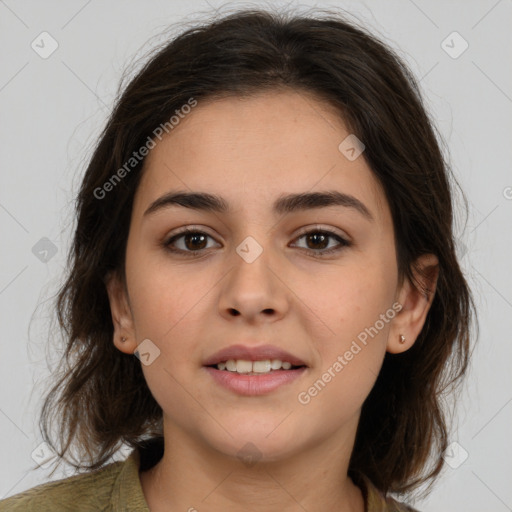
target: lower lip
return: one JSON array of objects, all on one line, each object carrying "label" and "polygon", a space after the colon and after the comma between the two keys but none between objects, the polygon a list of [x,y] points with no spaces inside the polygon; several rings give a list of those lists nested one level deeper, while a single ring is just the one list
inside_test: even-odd
[{"label": "lower lip", "polygon": [[246,375],[218,369],[211,367],[203,367],[212,377],[217,383],[230,390],[240,395],[251,396],[261,395],[272,392],[276,389],[297,379],[306,371],[307,367],[302,367],[295,370],[280,370],[260,375]]}]

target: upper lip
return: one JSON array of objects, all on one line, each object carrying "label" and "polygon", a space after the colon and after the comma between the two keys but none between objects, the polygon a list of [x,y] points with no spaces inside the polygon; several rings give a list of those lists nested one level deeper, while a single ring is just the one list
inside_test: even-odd
[{"label": "upper lip", "polygon": [[270,345],[251,346],[236,344],[220,350],[209,357],[204,361],[203,366],[209,366],[214,365],[231,359],[236,360],[246,360],[253,361],[278,359],[278,360],[290,362],[294,366],[307,366],[305,362],[281,348]]}]

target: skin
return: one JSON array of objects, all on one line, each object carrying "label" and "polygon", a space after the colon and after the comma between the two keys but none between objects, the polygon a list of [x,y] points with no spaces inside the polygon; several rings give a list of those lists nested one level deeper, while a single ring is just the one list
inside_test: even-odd
[{"label": "skin", "polygon": [[[115,331],[113,342],[120,351],[132,354],[143,339],[150,339],[161,353],[149,366],[141,365],[149,388],[164,412],[164,458],[150,470],[140,473],[142,489],[152,512],[197,510],[202,511],[364,511],[362,492],[346,474],[362,405],[372,388],[386,352],[398,353],[409,349],[420,333],[434,294],[427,298],[406,280],[399,284],[391,214],[382,189],[363,157],[350,162],[337,147],[350,133],[331,106],[303,92],[277,91],[254,96],[201,102],[149,153],[133,207],[126,256],[126,290],[115,275],[107,283]],[[217,385],[201,366],[204,360],[215,352],[235,343],[276,345],[303,359],[310,368],[297,380],[263,396],[240,396]],[[270,206],[280,194],[333,190],[353,195],[367,206],[374,220],[370,221],[353,208],[333,206],[275,216]],[[306,406],[297,400],[298,393],[305,391],[347,350],[362,331],[376,322],[396,301],[403,307]],[[210,192],[224,197],[234,211],[228,214],[197,211],[174,205],[146,217],[142,214],[156,198],[175,190]],[[199,248],[203,255],[188,257],[166,251],[162,243],[186,225],[210,235],[187,244],[183,237],[173,244],[184,251]],[[303,228],[316,228],[329,229],[352,243],[321,259],[313,255],[339,244],[333,237],[323,244],[300,235]],[[249,264],[235,250],[250,235],[264,248],[262,254]],[[236,456],[248,441],[257,448],[259,459],[250,466]],[[418,264],[431,268],[432,281],[424,283],[435,291],[437,260],[434,255],[423,255]],[[407,338],[399,344],[400,333]]]}]

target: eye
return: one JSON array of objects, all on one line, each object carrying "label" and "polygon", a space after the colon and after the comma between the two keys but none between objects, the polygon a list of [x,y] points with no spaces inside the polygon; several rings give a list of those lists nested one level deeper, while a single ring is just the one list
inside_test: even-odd
[{"label": "eye", "polygon": [[[205,232],[203,232],[196,229],[188,228],[172,236],[163,243],[164,247],[171,252],[183,254],[187,256],[194,256],[201,252],[206,248],[207,238],[213,238]],[[183,239],[181,244],[175,244],[179,239]],[[175,245],[181,245],[181,247],[176,248]]]},{"label": "eye", "polygon": [[[300,235],[296,240],[299,240],[305,237],[307,247],[304,248],[309,252],[313,253],[314,256],[319,257],[337,252],[351,245],[348,241],[336,233],[328,230],[318,229],[310,230]],[[333,247],[327,248],[329,245],[329,241],[334,239],[339,243]]]}]

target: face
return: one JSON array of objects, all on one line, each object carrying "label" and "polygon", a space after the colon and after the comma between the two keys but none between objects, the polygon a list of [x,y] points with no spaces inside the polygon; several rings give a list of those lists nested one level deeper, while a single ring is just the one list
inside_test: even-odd
[{"label": "face", "polygon": [[[115,342],[119,349],[131,354],[144,339],[142,368],[150,390],[164,412],[164,430],[184,433],[197,443],[223,454],[236,455],[249,441],[256,447],[259,457],[274,459],[291,455],[330,438],[346,439],[355,434],[360,410],[377,377],[386,351],[396,352],[408,349],[422,326],[427,305],[414,298],[407,284],[399,288],[392,217],[382,189],[362,156],[354,159],[349,140],[338,147],[350,134],[339,116],[326,104],[302,92],[269,92],[246,99],[232,98],[200,103],[149,153],[133,207],[126,254],[126,295],[111,281],[109,291],[116,333]],[[204,366],[216,352],[238,344],[249,351],[266,344],[290,354],[304,364],[300,370],[278,370],[265,375],[240,375]],[[225,210],[194,207],[156,200],[175,192],[212,194],[223,199]],[[294,201],[283,207],[285,195],[323,193],[342,198],[332,204]],[[256,356],[257,360],[274,359],[272,351]],[[404,332],[407,343],[398,345],[399,334]],[[117,333],[129,339],[124,343],[118,341]],[[283,377],[279,386],[275,382],[279,371]],[[183,234],[185,227],[194,233]]]}]

